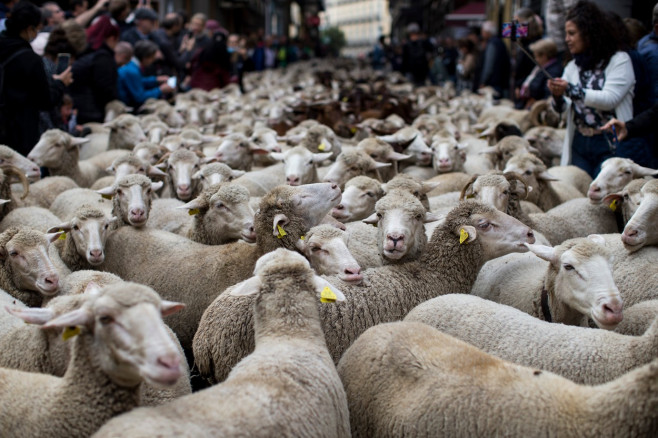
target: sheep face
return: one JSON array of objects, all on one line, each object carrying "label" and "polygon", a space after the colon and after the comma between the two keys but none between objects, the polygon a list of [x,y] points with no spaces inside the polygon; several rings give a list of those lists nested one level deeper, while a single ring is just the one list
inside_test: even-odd
[{"label": "sheep face", "polygon": [[622,235],[622,241],[627,251],[634,252],[645,246],[658,244],[658,232],[656,225],[658,222],[658,180],[651,180],[642,187],[640,194],[639,206],[627,224]]},{"label": "sheep face", "polygon": [[[549,173],[544,165],[539,158],[531,154],[521,154],[513,157],[507,164],[504,170],[505,173],[511,172],[519,174],[523,180],[523,183],[528,187],[537,188],[557,179]],[[539,198],[540,190],[534,190],[529,193],[527,201],[537,203]]]},{"label": "sheep face", "polygon": [[54,296],[59,290],[59,275],[48,254],[48,248],[50,241],[58,238],[59,234],[45,236],[43,233],[27,229],[9,229],[0,236],[0,240],[6,242],[0,248],[0,259],[10,274],[10,278],[14,285],[19,289],[33,291],[46,296]]},{"label": "sheep face", "polygon": [[253,145],[243,134],[231,134],[220,143],[214,156],[219,162],[223,162],[233,169],[250,170],[253,153],[267,152],[262,149]]},{"label": "sheep face", "polygon": [[343,187],[347,181],[357,176],[364,175],[371,171],[375,171],[380,168],[390,166],[390,163],[381,163],[377,162],[361,151],[348,151],[340,154],[334,163],[330,167],[324,179],[325,182],[334,183]]},{"label": "sheep face", "polygon": [[151,206],[153,191],[160,189],[163,184],[162,182],[152,183],[150,179],[142,175],[129,175],[119,180],[112,186],[96,191],[102,195],[113,197],[113,214],[116,214],[124,222],[129,224],[134,227],[140,227],[145,225],[147,221]]},{"label": "sheep face", "polygon": [[554,289],[557,299],[568,307],[583,315],[591,317],[598,327],[609,330],[614,330],[617,325],[623,318],[622,310],[623,304],[621,297],[612,277],[612,255],[604,246],[605,242],[601,236],[593,235],[588,238],[572,239],[554,248],[541,245],[528,245],[529,249],[541,258],[550,262],[548,278],[554,280]]},{"label": "sheep face", "polygon": [[276,131],[268,128],[262,128],[254,131],[254,132],[250,138],[250,141],[257,147],[268,151],[269,152],[281,152],[281,148],[277,140]]},{"label": "sheep face", "polygon": [[200,169],[200,160],[198,156],[190,151],[182,150],[178,150],[171,155],[166,165],[168,173],[170,177],[178,199],[185,201],[190,200],[194,192],[194,181],[191,176]]},{"label": "sheep face", "polygon": [[137,117],[127,114],[123,114],[112,121],[105,124],[105,126],[111,129],[112,142],[115,144],[115,148],[130,149],[130,150],[138,143],[147,140],[146,136],[141,126]]},{"label": "sheep face", "polygon": [[284,162],[284,166],[286,181],[287,185],[296,186],[311,183],[317,181],[316,164],[321,162],[331,157],[332,152],[322,153],[313,153],[303,146],[297,146],[283,153],[273,153],[269,155],[276,160],[280,160]]},{"label": "sheep face", "polygon": [[4,145],[0,145],[0,166],[4,167],[7,166],[12,166],[21,170],[25,175],[29,182],[33,182],[40,179],[40,170],[36,163],[24,157],[9,147]]},{"label": "sheep face", "polygon": [[462,236],[462,228],[468,236],[464,235],[465,239],[463,243],[467,244],[470,240],[479,239],[481,243],[484,259],[489,260],[514,252],[527,252],[526,243],[535,243],[535,238],[533,232],[530,228],[519,221],[504,213],[492,208],[484,212],[475,212],[470,216],[469,221],[470,225],[458,226],[454,231],[455,235]]},{"label": "sheep face", "polygon": [[643,167],[638,165],[631,160],[626,158],[611,158],[606,160],[602,163],[600,172],[590,185],[588,192],[588,197],[593,204],[598,204],[609,194],[620,191],[633,179],[640,178],[647,176],[658,176],[658,170]]},{"label": "sheep face", "polygon": [[538,151],[541,156],[549,160],[561,157],[564,140],[564,132],[551,127],[541,126],[531,128],[523,135],[527,142]]},{"label": "sheep face", "polygon": [[370,178],[361,176],[354,178],[348,182],[342,195],[342,199],[339,205],[332,209],[331,215],[338,220],[343,223],[364,219],[372,214],[376,203],[382,195],[381,185],[376,181]]},{"label": "sheep face", "polygon": [[118,221],[117,217],[107,218],[99,210],[98,214],[87,214],[79,215],[70,220],[70,221],[49,229],[48,232],[52,232],[63,231],[67,233],[67,238],[73,239],[76,250],[80,256],[85,258],[90,265],[97,266],[103,263],[104,259],[104,247],[108,236]]},{"label": "sheep face", "polygon": [[39,141],[34,147],[28,155],[28,159],[43,167],[57,168],[62,161],[62,157],[70,151],[89,141],[88,139],[82,139],[73,137],[62,131],[54,129],[45,132],[41,137]]},{"label": "sheep face", "polygon": [[161,122],[157,122],[149,125],[147,133],[148,135],[148,142],[159,144],[164,139],[168,132],[169,128],[165,123]]},{"label": "sheep face", "polygon": [[624,223],[628,223],[633,215],[639,207],[642,198],[641,189],[648,180],[642,179],[636,179],[627,184],[621,192],[610,194],[603,198],[603,203],[610,206],[615,200],[617,205],[621,205]]},{"label": "sheep face", "polygon": [[442,173],[461,171],[463,168],[463,164],[466,159],[465,147],[460,145],[454,138],[435,138],[432,144],[433,154],[433,167],[437,172]]},{"label": "sheep face", "polygon": [[471,188],[466,187],[462,194],[462,200],[464,196],[471,197],[485,204],[490,205],[503,212],[507,212],[509,206],[510,196],[515,193],[520,196],[526,196],[525,186],[517,179],[514,189],[506,176],[498,173],[495,174],[489,174],[477,177],[473,183]]},{"label": "sheep face", "polygon": [[346,244],[344,232],[329,225],[321,225],[311,229],[304,239],[297,242],[296,246],[309,261],[316,273],[320,275],[336,275],[343,281],[354,284],[359,284],[363,278],[360,267],[349,251]]},{"label": "sheep face", "polygon": [[162,317],[174,313],[183,308],[184,304],[161,300],[150,288],[134,283],[125,282],[108,286],[90,297],[80,308],[57,317],[44,324],[44,328],[62,329],[73,326],[79,327],[85,332],[78,336],[93,336],[94,359],[98,361],[100,367],[112,381],[121,386],[132,387],[143,381],[154,385],[169,386],[174,385],[182,373],[181,368],[182,357],[166,330]]},{"label": "sheep face", "polygon": [[160,161],[164,154],[165,149],[157,144],[146,142],[141,142],[135,146],[133,152],[137,158],[154,165]]},{"label": "sheep face", "polygon": [[224,182],[229,182],[245,174],[244,171],[230,169],[230,167],[222,163],[211,163],[204,166],[192,176],[193,179],[198,180],[201,184],[201,190],[205,190],[212,185]]}]

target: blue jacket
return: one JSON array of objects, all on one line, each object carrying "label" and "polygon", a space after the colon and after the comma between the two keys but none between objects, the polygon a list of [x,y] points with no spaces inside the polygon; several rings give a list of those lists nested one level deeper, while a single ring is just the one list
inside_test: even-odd
[{"label": "blue jacket", "polygon": [[141,73],[140,68],[136,60],[134,59],[118,69],[118,82],[117,87],[119,99],[129,106],[136,108],[142,105],[147,98],[160,98],[162,94],[158,86],[157,80],[155,76],[143,77]]},{"label": "blue jacket", "polygon": [[653,31],[651,33],[642,38],[638,43],[637,48],[638,51],[646,61],[646,65],[649,71],[653,88],[653,103],[658,102],[658,36]]}]

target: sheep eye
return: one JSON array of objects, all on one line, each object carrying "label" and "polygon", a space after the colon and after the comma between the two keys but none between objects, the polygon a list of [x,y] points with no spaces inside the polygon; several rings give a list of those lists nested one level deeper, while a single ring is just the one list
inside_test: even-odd
[{"label": "sheep eye", "polygon": [[374,197],[374,193],[369,191],[370,192],[366,192],[366,195],[369,197]]},{"label": "sheep eye", "polygon": [[202,180],[206,179],[204,178],[206,177],[202,174],[198,177]]},{"label": "sheep eye", "polygon": [[317,252],[321,250],[321,247],[317,246],[315,246],[311,248],[311,252]]},{"label": "sheep eye", "polygon": [[313,160],[310,160],[307,164],[308,166],[309,164],[309,166],[313,164]]},{"label": "sheep eye", "polygon": [[359,169],[356,167],[352,167],[348,170],[355,172],[357,172]]},{"label": "sheep eye", "polygon": [[104,325],[106,325],[111,323],[115,320],[111,317],[112,316],[106,315],[99,317],[99,322]]},{"label": "sheep eye", "polygon": [[625,199],[623,200],[629,200],[630,198],[628,194],[624,194],[623,198]]},{"label": "sheep eye", "polygon": [[73,228],[73,230],[77,231],[79,230],[79,226],[75,225],[71,228]]},{"label": "sheep eye", "polygon": [[419,191],[414,191],[413,194],[416,198],[417,197],[420,195]]},{"label": "sheep eye", "polygon": [[479,224],[478,223],[478,227],[482,229],[487,229],[490,225],[491,224],[487,222],[483,222]]},{"label": "sheep eye", "polygon": [[120,189],[117,190],[117,195],[121,196],[123,195],[123,191]]},{"label": "sheep eye", "polygon": [[507,195],[505,196],[509,195],[509,191],[508,190],[504,190],[506,191],[503,191],[503,195]]},{"label": "sheep eye", "polygon": [[106,230],[109,228],[109,224],[105,224],[104,227],[105,231]]},{"label": "sheep eye", "polygon": [[17,256],[18,254],[18,252],[14,250],[13,250],[9,252],[9,255],[13,257]]},{"label": "sheep eye", "polygon": [[422,215],[421,214],[417,214],[415,217],[416,220],[420,220],[422,219]]},{"label": "sheep eye", "polygon": [[376,213],[376,216],[380,219],[384,216],[380,213]]},{"label": "sheep eye", "polygon": [[625,172],[624,170],[624,174],[629,175],[633,174],[632,173],[630,170],[626,170]]},{"label": "sheep eye", "polygon": [[220,209],[229,209],[222,203],[217,203],[215,206],[215,208]]},{"label": "sheep eye", "polygon": [[146,193],[150,195],[152,191],[152,190],[153,189],[149,188]]},{"label": "sheep eye", "polygon": [[374,158],[372,159],[377,159],[378,155],[377,157],[377,154],[370,154],[370,157]]},{"label": "sheep eye", "polygon": [[141,166],[138,170],[138,172],[144,173],[145,171],[146,170],[142,167]]},{"label": "sheep eye", "polygon": [[228,181],[231,181],[235,178],[233,176],[229,176],[228,179]]},{"label": "sheep eye", "polygon": [[527,170],[523,173],[526,175],[531,175],[532,173],[532,171],[531,170]]},{"label": "sheep eye", "polygon": [[574,267],[570,264],[564,264],[563,266],[565,270],[569,271],[574,270]]},{"label": "sheep eye", "polygon": [[195,170],[196,169],[199,169],[199,164],[198,163],[194,165]]}]

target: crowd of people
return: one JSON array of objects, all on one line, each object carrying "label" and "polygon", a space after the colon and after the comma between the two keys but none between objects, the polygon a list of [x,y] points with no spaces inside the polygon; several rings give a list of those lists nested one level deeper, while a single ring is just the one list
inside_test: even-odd
[{"label": "crowd of people", "polygon": [[[167,13],[162,20],[149,4],[140,2],[138,8],[132,9],[129,0],[99,0],[90,8],[87,0],[70,1],[71,11],[64,11],[56,2],[46,2],[40,8],[28,1],[0,0],[0,62],[2,66],[4,83],[0,97],[0,144],[6,144],[26,155],[36,143],[41,133],[48,129],[58,128],[79,136],[83,123],[104,121],[105,104],[117,98],[136,110],[148,98],[169,97],[173,92],[199,88],[208,90],[232,83],[242,84],[242,73],[286,66],[296,61],[310,58],[314,53],[307,44],[281,36],[266,36],[262,30],[247,36],[231,34],[217,22],[200,13],[188,17],[182,12]],[[60,54],[70,55],[70,62],[58,71]]]},{"label": "crowd of people", "polygon": [[[647,30],[640,21],[632,18],[621,19],[616,13],[601,10],[594,2],[580,1],[557,17],[553,10],[550,19],[558,22],[561,32],[546,32],[542,18],[528,7],[516,11],[513,21],[527,26],[527,34],[506,46],[497,27],[492,21],[485,21],[479,29],[456,41],[448,37],[436,40],[421,34],[417,23],[408,24],[406,41],[393,45],[386,44],[386,38],[381,37],[369,56],[373,69],[391,69],[402,73],[417,86],[453,81],[459,90],[477,91],[484,87],[493,87],[498,98],[512,98],[517,109],[529,109],[537,101],[549,98],[553,108],[566,120],[566,136],[562,157],[562,165],[573,164],[585,170],[593,177],[599,172],[601,162],[613,156],[630,158],[639,164],[650,167],[658,166],[658,136],[647,120],[656,121],[658,98],[658,3],[653,11],[653,29]],[[641,113],[640,123],[631,122],[628,130],[625,123]]]}]

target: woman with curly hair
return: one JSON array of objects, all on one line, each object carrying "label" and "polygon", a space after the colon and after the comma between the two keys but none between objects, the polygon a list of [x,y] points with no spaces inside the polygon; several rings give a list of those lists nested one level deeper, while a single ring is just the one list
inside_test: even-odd
[{"label": "woman with curly hair", "polygon": [[593,2],[581,1],[567,12],[565,27],[566,35],[565,40],[568,50],[573,58],[567,65],[561,78],[549,80],[549,89],[552,95],[553,106],[558,112],[566,114],[567,128],[561,161],[562,165],[573,164],[585,170],[594,178],[600,170],[600,164],[609,157],[618,156],[636,159],[634,150],[624,150],[623,143],[618,146],[613,137],[598,129],[614,117],[625,122],[633,117],[633,90],[635,79],[632,62],[628,54],[618,50],[619,45],[611,25],[599,8]]}]

